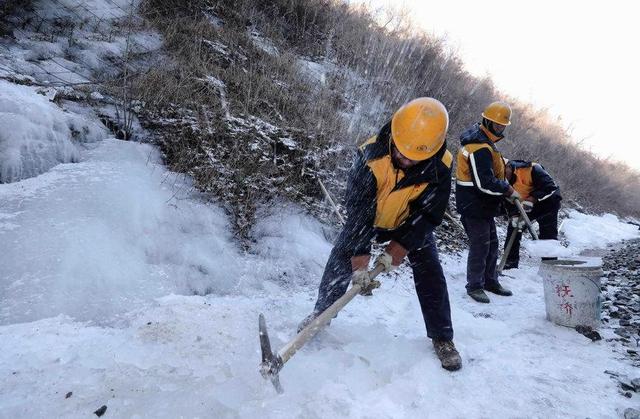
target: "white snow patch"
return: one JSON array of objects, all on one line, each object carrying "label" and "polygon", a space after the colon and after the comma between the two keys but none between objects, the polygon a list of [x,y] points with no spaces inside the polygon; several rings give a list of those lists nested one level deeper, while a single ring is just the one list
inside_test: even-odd
[{"label": "white snow patch", "polygon": [[292,206],[277,206],[260,215],[252,232],[255,242],[252,250],[264,260],[268,267],[268,277],[285,283],[298,285],[316,283],[318,278],[322,275],[324,264],[331,250],[331,246],[325,238],[325,228],[319,222]]},{"label": "white snow patch", "polygon": [[222,29],[224,26],[224,21],[213,12],[211,11],[206,11],[208,12],[204,12],[204,14],[215,29]]},{"label": "white snow patch", "polygon": [[256,30],[252,30],[250,33],[250,37],[254,45],[266,53],[277,57],[280,53],[278,49],[273,42],[273,41],[265,37],[259,32]]},{"label": "white snow patch", "polygon": [[569,216],[564,222],[562,230],[570,244],[569,247],[574,252],[592,248],[602,248],[612,243],[627,239],[631,239],[640,237],[640,232],[636,226],[620,221],[615,215],[609,214],[605,214],[600,216],[584,214],[574,210],[570,210],[568,214]]},{"label": "white snow patch", "polygon": [[0,240],[12,246],[5,246],[0,254],[2,277],[0,281],[0,324],[27,321],[64,314],[83,320],[91,320],[102,323],[153,298],[172,293],[234,293],[244,273],[238,251],[228,231],[229,222],[220,208],[199,202],[190,185],[180,176],[167,172],[160,166],[158,153],[151,146],[105,139],[94,149],[83,153],[83,163],[59,165],[39,177],[0,186],[0,210],[10,222],[20,228],[0,229]]},{"label": "white snow patch", "polygon": [[221,106],[225,114],[225,118],[228,120],[231,118],[228,101],[226,97],[226,87],[225,83],[221,80],[213,76],[209,76],[202,80],[211,85],[217,89],[219,94]]},{"label": "white snow patch", "polygon": [[300,72],[307,77],[313,81],[321,84],[322,85],[326,85],[327,80],[327,76],[331,70],[331,68],[334,66],[327,63],[319,63],[312,61],[308,59],[299,58],[297,61],[298,67]]},{"label": "white snow patch", "polygon": [[283,137],[279,138],[280,141],[283,145],[292,150],[297,148],[298,146],[297,142],[292,138],[290,137]]},{"label": "white snow patch", "polygon": [[227,56],[229,55],[229,50],[228,46],[218,41],[212,41],[205,39],[204,38],[203,42],[209,46],[212,50],[217,52],[222,55]]},{"label": "white snow patch", "polygon": [[544,257],[559,257],[578,256],[573,251],[565,247],[557,240],[524,240],[523,246],[531,257],[537,258]]}]

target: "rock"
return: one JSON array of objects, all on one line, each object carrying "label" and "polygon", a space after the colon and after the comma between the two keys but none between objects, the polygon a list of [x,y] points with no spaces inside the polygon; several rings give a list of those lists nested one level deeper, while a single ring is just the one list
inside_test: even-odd
[{"label": "rock", "polygon": [[93,413],[99,417],[101,417],[106,411],[108,406],[104,405],[102,406],[94,412]]},{"label": "rock", "polygon": [[640,419],[640,411],[633,408],[626,408],[623,415],[624,419]]},{"label": "rock", "polygon": [[65,399],[67,399],[71,397],[73,393],[71,391],[67,393],[66,392]]},{"label": "rock", "polygon": [[631,379],[631,384],[634,388],[636,392],[640,391],[640,378],[636,378],[632,380]]},{"label": "rock", "polygon": [[[640,266],[640,239],[623,241],[622,246],[612,249],[603,256],[603,268],[605,275],[601,282],[602,291],[601,296],[603,301],[601,318],[603,329],[611,331],[618,336],[612,339],[623,348],[616,348],[612,345],[611,349],[625,357],[629,363],[635,366],[639,366],[640,352],[640,276],[637,271]],[[620,392],[627,397],[631,396],[631,391],[638,391],[637,387],[638,381],[634,382],[624,378],[624,391],[621,387]],[[622,381],[622,375],[613,375],[618,381]],[[611,339],[606,340],[611,343]]]},{"label": "rock", "polygon": [[626,330],[623,328],[616,328],[614,331],[614,333],[624,338],[628,338],[630,337],[630,333]]},{"label": "rock", "polygon": [[579,333],[592,340],[593,341],[597,341],[602,339],[601,335],[596,331],[591,328],[592,327],[579,325],[575,327],[575,330]]},{"label": "rock", "polygon": [[636,391],[635,387],[631,384],[624,381],[619,381],[620,386],[623,390],[628,391]]}]

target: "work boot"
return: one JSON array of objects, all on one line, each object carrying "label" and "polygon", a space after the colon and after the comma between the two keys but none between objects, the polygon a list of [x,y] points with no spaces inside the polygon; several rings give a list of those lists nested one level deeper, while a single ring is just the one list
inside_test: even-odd
[{"label": "work boot", "polygon": [[460,355],[456,349],[454,343],[450,340],[441,340],[433,339],[432,342],[437,356],[441,362],[442,367],[447,370],[451,371],[455,371],[460,369],[462,365],[462,361]]},{"label": "work boot", "polygon": [[490,303],[490,301],[484,290],[480,289],[476,289],[476,290],[467,291],[467,294],[473,299],[478,302],[483,303]]},{"label": "work boot", "polygon": [[512,292],[509,290],[505,288],[499,283],[494,283],[496,284],[485,285],[484,289],[495,294],[503,296],[512,296]]}]

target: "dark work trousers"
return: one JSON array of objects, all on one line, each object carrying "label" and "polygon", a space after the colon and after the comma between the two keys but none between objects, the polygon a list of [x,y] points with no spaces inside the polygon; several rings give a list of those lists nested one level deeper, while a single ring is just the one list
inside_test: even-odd
[{"label": "dark work trousers", "polygon": [[[416,291],[429,338],[443,340],[452,340],[453,334],[448,293],[446,281],[439,259],[434,237],[431,233],[425,247],[409,252],[408,256],[413,272]],[[352,274],[350,259],[352,255],[347,242],[341,233],[331,253],[325,269],[319,289],[318,297],[314,311],[319,313],[325,310],[346,292],[350,283]]]},{"label": "dark work trousers", "polygon": [[496,269],[498,250],[498,238],[496,232],[496,225],[493,217],[484,218],[462,216],[461,220],[469,240],[469,252],[467,262],[467,291],[472,291],[497,284],[497,276]]},{"label": "dark work trousers", "polygon": [[[539,239],[552,239],[557,240],[558,234],[558,214],[560,207],[560,200],[551,198],[544,201],[535,203],[531,212],[527,214],[531,221],[537,220],[539,227]],[[513,267],[517,268],[519,263],[519,254],[522,232],[518,232],[506,261],[507,266]],[[506,244],[514,229],[510,222],[507,232],[507,238],[505,241],[505,250]]]}]

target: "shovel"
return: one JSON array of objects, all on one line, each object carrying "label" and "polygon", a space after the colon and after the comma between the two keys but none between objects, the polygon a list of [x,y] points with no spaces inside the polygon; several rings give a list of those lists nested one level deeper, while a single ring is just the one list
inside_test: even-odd
[{"label": "shovel", "polygon": [[[263,377],[270,380],[279,394],[284,392],[279,380],[279,373],[284,366],[286,362],[290,360],[293,355],[312,338],[347,304],[363,289],[360,285],[353,285],[349,290],[296,335],[292,340],[285,345],[275,354],[272,351],[264,315],[259,314],[259,335],[262,354],[262,361],[260,365],[260,372]],[[379,264],[371,271],[369,271],[369,278],[372,280],[384,270],[384,266]]]}]

